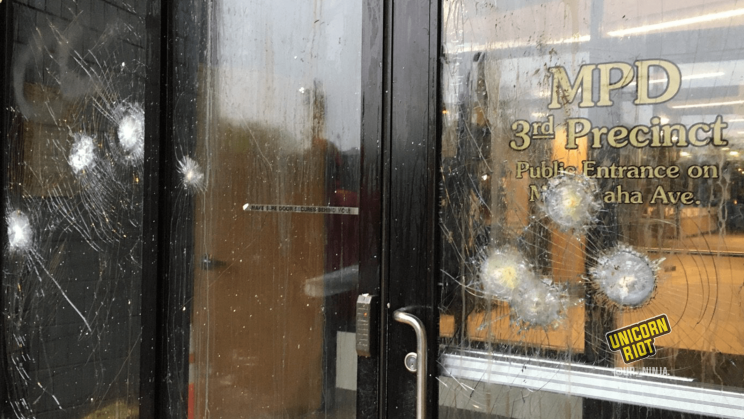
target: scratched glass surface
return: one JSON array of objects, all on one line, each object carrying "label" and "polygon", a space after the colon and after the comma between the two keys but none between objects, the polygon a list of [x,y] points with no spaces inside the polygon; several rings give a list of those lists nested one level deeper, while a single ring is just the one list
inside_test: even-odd
[{"label": "scratched glass surface", "polygon": [[[349,418],[355,415],[356,364],[354,318],[358,266],[357,199],[359,188],[361,1],[274,2],[230,0],[210,2],[183,0],[176,2],[174,116],[176,177],[181,183],[171,223],[173,269],[192,279],[184,281],[182,301],[172,301],[173,307],[192,313],[184,322],[191,335],[179,335],[191,346],[189,377],[173,377],[176,382],[189,382],[189,417],[270,418],[298,417]],[[169,366],[171,374],[179,374],[177,358]]]},{"label": "scratched glass surface", "polygon": [[4,378],[7,385],[10,410],[5,417],[29,418],[138,417],[141,277],[143,126],[144,75],[144,0],[110,1],[93,0],[85,2],[13,2],[14,28],[13,34],[11,132],[2,142],[8,161],[5,189],[7,236],[3,250],[2,293]]},{"label": "scratched glass surface", "polygon": [[[628,377],[640,382],[672,383],[741,393],[744,382],[744,201],[744,96],[744,52],[739,41],[744,34],[744,8],[732,1],[591,2],[587,1],[546,2],[449,0],[443,3],[441,228],[443,249],[441,327],[443,376],[440,381],[440,417],[585,417],[612,409],[616,417],[644,417],[653,411],[633,406],[635,396],[626,396],[627,404],[610,407],[588,400],[602,395],[574,386],[573,394],[525,384],[517,372],[510,382],[497,379],[503,361],[527,367],[539,362],[572,373],[587,365],[602,378]],[[613,350],[604,334],[665,314],[672,331],[653,339]],[[446,354],[465,353],[485,361],[478,379],[447,377]]]}]

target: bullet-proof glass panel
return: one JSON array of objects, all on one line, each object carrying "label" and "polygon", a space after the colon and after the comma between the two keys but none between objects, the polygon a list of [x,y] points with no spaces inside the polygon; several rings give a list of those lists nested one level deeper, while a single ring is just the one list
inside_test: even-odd
[{"label": "bullet-proof glass panel", "polygon": [[[744,177],[744,51],[737,40],[744,34],[744,9],[734,1],[658,1],[479,2],[464,0],[443,3],[442,111],[442,298],[440,307],[443,375],[440,400],[445,417],[478,417],[476,411],[510,417],[598,417],[611,410],[618,417],[637,417],[651,407],[728,417],[739,417],[744,383],[744,321],[742,283],[744,247],[743,197]],[[704,400],[680,395],[693,387],[706,394]],[[613,406],[595,399],[626,403]]]},{"label": "bullet-proof glass panel", "polygon": [[173,281],[184,276],[181,300],[172,302],[172,311],[190,312],[190,319],[181,331],[171,349],[190,344],[188,376],[182,376],[178,355],[174,353],[168,371],[189,390],[173,388],[174,393],[187,394],[188,418],[312,417],[347,418],[355,416],[356,364],[354,319],[358,266],[358,208],[360,143],[361,1],[276,2],[225,0],[210,2],[182,0],[175,5],[173,121],[174,149],[167,152],[177,168],[170,236]]},{"label": "bullet-proof glass panel", "polygon": [[3,242],[1,350],[6,400],[0,400],[1,417],[33,418],[138,417],[141,326],[142,238],[145,72],[145,0],[108,1],[91,0],[71,2],[49,1],[16,1],[6,5],[13,17],[9,107],[3,109],[10,122],[10,132],[2,140],[6,179],[3,198],[5,234]]}]

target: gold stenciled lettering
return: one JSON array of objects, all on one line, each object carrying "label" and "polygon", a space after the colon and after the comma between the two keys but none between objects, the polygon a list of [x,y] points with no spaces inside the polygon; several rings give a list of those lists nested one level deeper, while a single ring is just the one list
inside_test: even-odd
[{"label": "gold stenciled lettering", "polygon": [[[617,126],[610,129],[607,135],[607,141],[611,147],[616,148],[621,148],[628,144],[626,137],[628,136],[628,129],[623,126]],[[626,140],[621,142],[620,140]]]},{"label": "gold stenciled lettering", "polygon": [[577,140],[588,135],[591,130],[591,121],[585,118],[569,118],[566,120],[567,128],[567,140],[565,148],[570,150],[578,148]]},{"label": "gold stenciled lettering", "polygon": [[[713,123],[698,122],[688,127],[679,123],[663,124],[658,116],[651,117],[648,125],[637,125],[630,128],[620,125],[610,127],[606,126],[594,126],[589,119],[578,117],[565,119],[566,137],[565,149],[574,150],[579,148],[579,141],[589,140],[589,147],[593,149],[601,149],[605,143],[613,148],[621,149],[630,146],[636,148],[689,147],[687,146],[702,147],[711,144],[716,147],[728,146],[728,140],[724,139],[723,130],[729,126],[719,114]],[[526,120],[518,120],[512,123],[511,128],[514,137],[509,142],[510,148],[516,151],[523,151],[529,148],[534,140],[555,140],[554,115],[549,115],[546,122],[530,122]]]},{"label": "gold stenciled lettering", "polygon": [[[600,107],[610,106],[614,105],[610,98],[610,91],[622,88],[630,84],[634,77],[634,71],[632,66],[626,63],[620,62],[612,63],[600,64],[596,67],[599,69],[600,77],[600,81],[599,100],[596,105]],[[611,73],[612,69],[619,70],[621,75],[617,82],[613,83],[610,83]]]},{"label": "gold stenciled lettering", "polygon": [[643,204],[643,199],[642,195],[640,191],[625,191],[622,185],[618,185],[614,190],[605,192],[603,197],[603,201],[607,203],[634,204]]},{"label": "gold stenciled lettering", "polygon": [[[679,166],[666,166],[662,165],[656,166],[618,166],[614,163],[609,166],[597,166],[596,161],[590,160],[586,160],[582,162],[582,171],[584,175],[590,178],[609,179],[662,179],[666,178],[675,179],[680,176],[680,170]],[[701,169],[701,175],[706,173],[710,174],[713,178],[717,177],[717,166],[706,166]]]},{"label": "gold stenciled lettering", "polygon": [[517,162],[516,171],[516,177],[517,179],[521,179],[523,178],[523,174],[528,171],[530,166],[528,162],[524,161],[519,161]]},{"label": "gold stenciled lettering", "polygon": [[[573,80],[565,67],[559,66],[548,68],[551,78],[551,98],[547,109],[557,109],[573,103],[578,99],[578,108],[613,106],[612,92],[630,86],[635,79],[636,90],[635,105],[652,105],[666,102],[674,98],[680,90],[682,77],[679,67],[673,62],[662,59],[636,60],[633,65],[623,62],[615,62],[580,65]],[[565,122],[566,128],[566,150],[579,149],[578,140],[590,140],[589,147],[599,149],[606,145],[618,149],[630,146],[635,148],[652,147],[701,147],[711,144],[717,147],[728,146],[728,141],[724,139],[723,132],[729,125],[718,115],[713,123],[698,122],[688,127],[682,124],[662,124],[660,116],[652,116],[650,124],[627,127],[620,125],[612,127],[596,126],[587,118],[567,118]],[[553,115],[549,115],[546,121],[517,120],[510,125],[514,135],[509,144],[514,151],[527,150],[535,140],[554,140],[556,135]],[[651,93],[651,85],[659,83],[661,88]]]},{"label": "gold stenciled lettering", "polygon": [[519,144],[516,139],[511,140],[510,145],[511,148],[517,151],[525,150],[529,147],[531,143],[530,130],[530,122],[523,120],[518,120],[513,123],[511,127],[514,132],[514,135],[522,141]]},{"label": "gold stenciled lettering", "polygon": [[[681,84],[681,73],[678,67],[673,63],[666,60],[657,59],[655,60],[640,60],[635,62],[637,69],[637,92],[636,99],[633,103],[637,105],[642,105],[663,103],[672,99],[679,91]],[[655,97],[649,97],[650,71],[651,67],[658,67],[664,70],[667,76],[667,83],[666,88],[663,93]]]},{"label": "gold stenciled lettering", "polygon": [[666,205],[681,203],[685,205],[692,205],[694,202],[694,193],[687,191],[666,191],[662,185],[658,185],[654,192],[650,202],[652,204],[660,203]]},{"label": "gold stenciled lettering", "polygon": [[629,137],[629,141],[630,145],[636,148],[640,148],[644,147],[648,145],[650,141],[649,139],[644,139],[646,140],[639,139],[639,132],[642,132],[644,134],[649,134],[649,128],[645,126],[639,125],[634,127],[630,130]]},{"label": "gold stenciled lettering", "polygon": [[[612,127],[594,126],[588,118],[566,118],[566,150],[577,149],[579,140],[587,139],[591,149],[601,149],[605,143],[613,148],[623,148],[629,146],[640,148],[686,147],[690,146],[701,147],[710,144],[717,147],[728,146],[728,141],[723,138],[723,130],[729,126],[719,114],[713,124],[697,123],[688,128],[682,124],[662,124],[660,118],[656,116],[650,118],[650,125],[637,125],[630,129],[621,125]],[[703,138],[698,138],[698,132],[713,133]]]},{"label": "gold stenciled lettering", "polygon": [[[633,103],[637,105],[659,104],[670,100],[679,92],[681,84],[681,73],[678,67],[670,61],[659,59],[635,60],[636,71],[629,63],[615,62],[599,64],[587,64],[580,66],[573,84],[565,67],[560,66],[548,68],[551,74],[552,80],[551,100],[548,109],[558,109],[562,106],[572,103],[581,90],[581,100],[578,105],[580,108],[612,106],[611,91],[629,86],[636,77],[636,98]],[[652,68],[660,68],[666,75],[666,85],[664,91],[657,96],[651,97],[649,87],[651,83],[650,72]],[[593,74],[596,69],[599,73],[598,94],[599,100],[595,103],[593,99]],[[613,70],[619,73],[620,77],[615,82],[611,81]]]},{"label": "gold stenciled lettering", "polygon": [[540,199],[540,194],[539,190],[537,186],[533,184],[531,184],[530,186],[529,184],[530,192],[530,197],[529,202],[535,202],[535,201]]},{"label": "gold stenciled lettering", "polygon": [[559,109],[563,105],[572,103],[580,88],[582,94],[582,99],[578,106],[584,108],[595,106],[592,100],[592,74],[596,66],[591,64],[581,66],[573,84],[570,82],[568,74],[564,67],[553,67],[548,70],[552,76],[552,84],[551,101],[547,109]]}]

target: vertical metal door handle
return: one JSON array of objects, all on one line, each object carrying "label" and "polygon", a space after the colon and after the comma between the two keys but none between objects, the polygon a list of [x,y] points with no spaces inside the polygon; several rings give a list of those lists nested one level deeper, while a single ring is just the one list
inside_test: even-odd
[{"label": "vertical metal door handle", "polygon": [[406,312],[405,308],[394,311],[393,318],[398,322],[410,325],[414,330],[416,334],[417,372],[417,388],[416,393],[417,397],[416,404],[416,419],[426,419],[426,399],[427,391],[426,387],[427,373],[427,337],[425,328],[420,319],[413,315]]}]

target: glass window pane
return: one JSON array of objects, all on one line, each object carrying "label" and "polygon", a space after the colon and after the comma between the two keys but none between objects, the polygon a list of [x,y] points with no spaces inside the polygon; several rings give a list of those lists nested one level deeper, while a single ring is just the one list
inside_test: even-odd
[{"label": "glass window pane", "polygon": [[189,406],[193,417],[351,417],[355,415],[356,364],[354,319],[358,269],[358,197],[359,187],[361,2],[337,1],[306,3],[221,0],[216,2],[178,1],[176,10],[174,125],[179,186],[171,226],[174,269],[193,279],[184,300],[191,311],[190,330]]},{"label": "glass window pane", "polygon": [[7,232],[3,254],[2,300],[4,351],[9,402],[12,417],[138,417],[141,322],[140,313],[142,270],[142,167],[144,154],[145,0],[111,1],[92,0],[83,2],[11,2],[14,19],[10,121],[12,130],[2,144],[8,166],[3,168],[8,177],[4,186]]},{"label": "glass window pane", "polygon": [[[617,2],[505,2],[445,1],[443,6],[442,131],[443,208],[441,222],[444,255],[441,336],[446,353],[467,351],[496,365],[506,359],[522,363],[556,361],[555,368],[597,367],[596,373],[737,392],[744,386],[744,337],[741,282],[744,228],[741,220],[744,160],[744,101],[740,92],[744,77],[744,51],[735,41],[744,30],[744,12],[736,2]],[[532,417],[552,417],[538,412],[543,401],[555,396],[542,392],[526,393],[517,384],[483,390],[471,400],[528,398]],[[468,400],[469,386],[442,385],[443,400]],[[508,417],[524,417],[506,403],[492,410]],[[576,414],[575,407],[565,407],[565,418]]]}]

